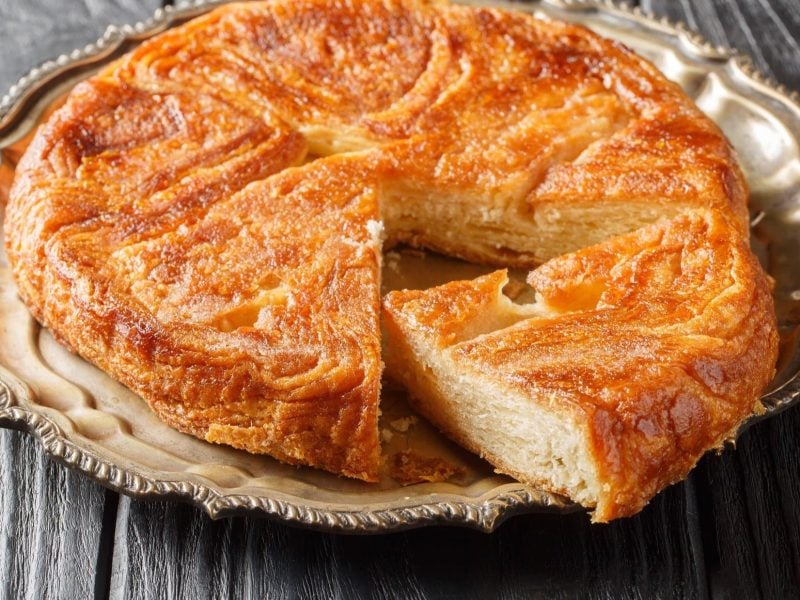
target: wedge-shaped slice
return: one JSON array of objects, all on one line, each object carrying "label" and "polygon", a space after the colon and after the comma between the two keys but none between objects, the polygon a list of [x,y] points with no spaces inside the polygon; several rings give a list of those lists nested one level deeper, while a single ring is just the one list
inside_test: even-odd
[{"label": "wedge-shaped slice", "polygon": [[759,395],[772,376],[777,353],[777,333],[768,279],[735,228],[712,210],[686,214],[547,262],[529,275],[529,282],[538,292],[536,304],[516,305],[501,293],[508,277],[503,270],[472,281],[453,282],[430,290],[393,292],[383,302],[388,341],[387,372],[410,388],[417,408],[451,437],[519,480],[557,492],[595,510],[594,520],[604,521],[638,512],[661,488],[684,477],[705,451],[720,446],[746,417],[759,409]]}]

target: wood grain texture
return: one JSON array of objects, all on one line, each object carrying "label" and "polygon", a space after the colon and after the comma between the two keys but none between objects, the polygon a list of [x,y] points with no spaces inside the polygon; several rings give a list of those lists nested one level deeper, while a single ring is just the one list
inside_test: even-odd
[{"label": "wood grain texture", "polygon": [[765,73],[791,87],[797,88],[800,81],[800,6],[796,0],[642,0],[641,5],[648,12],[683,22],[701,33],[713,43],[737,49],[751,56],[759,69]]},{"label": "wood grain texture", "polygon": [[585,514],[565,516],[532,515],[515,518],[490,535],[462,529],[434,527],[396,534],[368,537],[333,535],[290,528],[282,524],[253,518],[237,518],[214,522],[192,507],[173,503],[142,503],[123,498],[120,503],[111,592],[111,598],[378,598],[408,597],[413,598],[570,598],[578,596],[605,598],[667,597],[704,598],[703,551],[691,538],[684,486],[675,486],[662,495],[639,516],[606,526],[592,526]]},{"label": "wood grain texture", "polygon": [[104,503],[104,489],[80,475],[52,462],[46,458],[35,440],[20,432],[1,430],[0,435],[0,559],[0,598],[16,599],[21,598],[89,598],[94,590],[94,570],[98,552]]},{"label": "wood grain texture", "polygon": [[[85,598],[109,588],[113,598],[488,598],[776,598],[798,596],[800,575],[800,407],[753,428],[740,439],[736,450],[705,458],[687,482],[670,488],[635,518],[603,526],[591,526],[585,515],[557,516],[531,515],[512,519],[492,535],[439,527],[383,536],[351,537],[310,532],[251,517],[213,521],[191,506],[167,502],[145,503],[121,497],[118,504],[105,501],[114,494],[46,459],[36,442],[16,432],[0,431],[0,598],[41,597]],[[0,0],[0,55],[25,57],[19,60],[0,60],[0,87],[4,88],[34,64],[97,38],[107,23],[133,21],[149,13],[158,2],[147,0]],[[734,46],[750,53],[761,68],[791,87],[800,88],[800,11],[796,0],[642,0],[644,9],[685,21],[717,43]],[[111,562],[111,573],[103,571],[104,560]],[[103,510],[108,526],[103,534]],[[97,554],[113,550],[113,557]]]},{"label": "wood grain texture", "polygon": [[[158,0],[69,0],[65,3],[54,0],[0,0],[0,36],[3,53],[0,62],[0,88],[4,91],[29,69],[39,63],[97,40],[103,33],[107,25],[134,22],[148,16],[162,3]],[[17,60],[8,60],[15,56]]]}]

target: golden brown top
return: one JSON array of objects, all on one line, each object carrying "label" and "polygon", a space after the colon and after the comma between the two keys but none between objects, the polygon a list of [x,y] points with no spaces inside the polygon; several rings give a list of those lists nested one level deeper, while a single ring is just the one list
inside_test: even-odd
[{"label": "golden brown top", "polygon": [[707,449],[720,445],[757,406],[760,393],[773,375],[778,343],[769,282],[746,244],[728,222],[714,211],[695,211],[547,262],[528,276],[540,296],[538,311],[519,311],[513,325],[469,335],[476,322],[483,326],[507,277],[502,270],[473,281],[454,282],[429,290],[390,293],[383,302],[390,319],[450,353],[464,368],[524,393],[533,402],[546,402],[552,409],[567,411],[586,423],[603,482],[611,485],[611,492],[598,504],[596,518],[601,521],[636,512],[663,486],[682,478]]},{"label": "golden brown top", "polygon": [[378,265],[372,220],[379,219],[378,199],[389,190],[421,188],[449,201],[521,202],[534,210],[538,203],[633,201],[719,207],[744,233],[746,187],[724,136],[680,91],[635,54],[578,26],[540,20],[518,13],[412,1],[279,0],[226,6],[147,41],[78,87],[39,131],[18,167],[5,223],[8,254],[23,297],[37,317],[76,350],[143,395],[161,416],[178,428],[209,439],[367,479],[376,477],[378,457],[376,417],[379,382]]},{"label": "golden brown top", "polygon": [[523,201],[532,208],[543,203],[623,201],[731,208],[746,232],[746,185],[727,142],[716,126],[653,67],[621,45],[604,39],[577,25],[539,20],[521,13],[414,1],[358,1],[307,0],[230,5],[145,43],[105,74],[151,91],[208,90],[222,100],[256,117],[267,112],[304,136],[314,156],[379,146],[385,187],[401,189],[423,188],[444,198],[470,197]]}]

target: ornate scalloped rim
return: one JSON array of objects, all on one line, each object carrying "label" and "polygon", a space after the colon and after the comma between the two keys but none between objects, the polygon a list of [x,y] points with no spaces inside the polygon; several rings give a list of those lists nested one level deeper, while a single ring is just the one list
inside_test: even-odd
[{"label": "ornate scalloped rim", "polygon": [[490,532],[508,517],[533,507],[547,507],[571,510],[571,505],[561,504],[551,495],[521,486],[510,485],[501,493],[479,504],[456,500],[372,510],[323,509],[292,501],[284,501],[273,498],[234,494],[224,494],[208,486],[186,481],[169,481],[154,479],[117,466],[69,440],[60,427],[47,417],[18,405],[11,387],[0,379],[0,425],[7,424],[35,435],[48,455],[70,467],[78,470],[111,489],[138,498],[171,497],[188,500],[205,511],[213,519],[240,513],[260,512],[269,517],[316,529],[357,533],[371,533],[412,528],[430,524],[464,525]]},{"label": "ornate scalloped rim", "polygon": [[[199,483],[158,480],[118,467],[70,441],[58,425],[43,415],[19,405],[10,386],[0,378],[0,423],[32,433],[39,440],[47,454],[114,490],[137,498],[172,497],[189,501],[201,508],[213,519],[241,512],[260,512],[269,517],[317,529],[355,533],[371,533],[412,528],[432,524],[462,525],[490,532],[506,519],[518,513],[550,507],[564,512],[573,508],[551,495],[522,486],[509,485],[500,493],[477,504],[461,500],[453,500],[392,508],[359,510],[322,509],[297,502],[247,495],[225,494]],[[225,2],[218,0],[191,0],[176,7],[168,6],[156,10],[152,17],[132,25],[109,26],[102,37],[93,43],[35,67],[17,81],[0,100],[0,134],[11,128],[28,101],[42,88],[69,69],[99,61],[111,54],[126,42],[148,38],[172,26],[175,22],[195,16]],[[611,11],[645,26],[658,29],[683,41],[697,58],[729,63],[754,84],[771,91],[792,105],[800,114],[800,93],[789,90],[757,70],[751,58],[723,46],[715,46],[683,24],[666,18],[655,19],[639,8],[614,0],[535,0],[540,4],[571,11]],[[800,397],[800,379],[795,378],[765,398],[773,414],[787,407]],[[750,419],[738,432],[761,419],[765,416]]]}]

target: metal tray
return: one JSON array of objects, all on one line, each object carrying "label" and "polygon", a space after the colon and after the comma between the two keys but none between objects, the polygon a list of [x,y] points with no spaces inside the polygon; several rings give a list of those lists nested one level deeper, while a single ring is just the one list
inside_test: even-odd
[{"label": "metal tray", "polygon": [[[115,490],[139,498],[169,497],[193,502],[214,518],[235,514],[262,515],[313,528],[358,533],[381,532],[435,524],[464,525],[489,532],[511,515],[537,511],[566,512],[580,509],[563,498],[525,486],[493,472],[491,466],[450,443],[422,420],[406,428],[409,411],[396,389],[385,392],[381,427],[392,433],[384,453],[411,448],[428,455],[442,457],[460,469],[459,477],[444,483],[422,483],[403,487],[387,476],[377,485],[346,480],[311,469],[297,468],[183,435],[160,423],[140,398],[61,346],[35,322],[18,297],[3,255],[0,251],[0,425],[33,432],[49,455]],[[578,0],[542,0],[526,4],[506,4],[508,8],[586,24],[603,35],[620,40],[652,60],[668,77],[678,82],[723,129],[739,152],[752,189],[753,247],[776,282],[774,293],[782,338],[778,373],[764,400],[768,417],[793,404],[800,395],[798,327],[800,323],[800,225],[800,100],[757,73],[749,60],[726,49],[714,47],[683,26],[645,16],[641,11],[608,1]],[[146,38],[209,10],[218,3],[201,0],[175,8],[167,7],[140,24],[108,28],[100,41],[37,67],[19,81],[0,102],[0,196],[6,195],[17,157],[32,129],[74,84]],[[430,255],[399,256],[400,270],[388,283],[406,284],[416,271],[426,273],[425,285],[436,283],[438,264],[469,278],[481,268]]]}]

